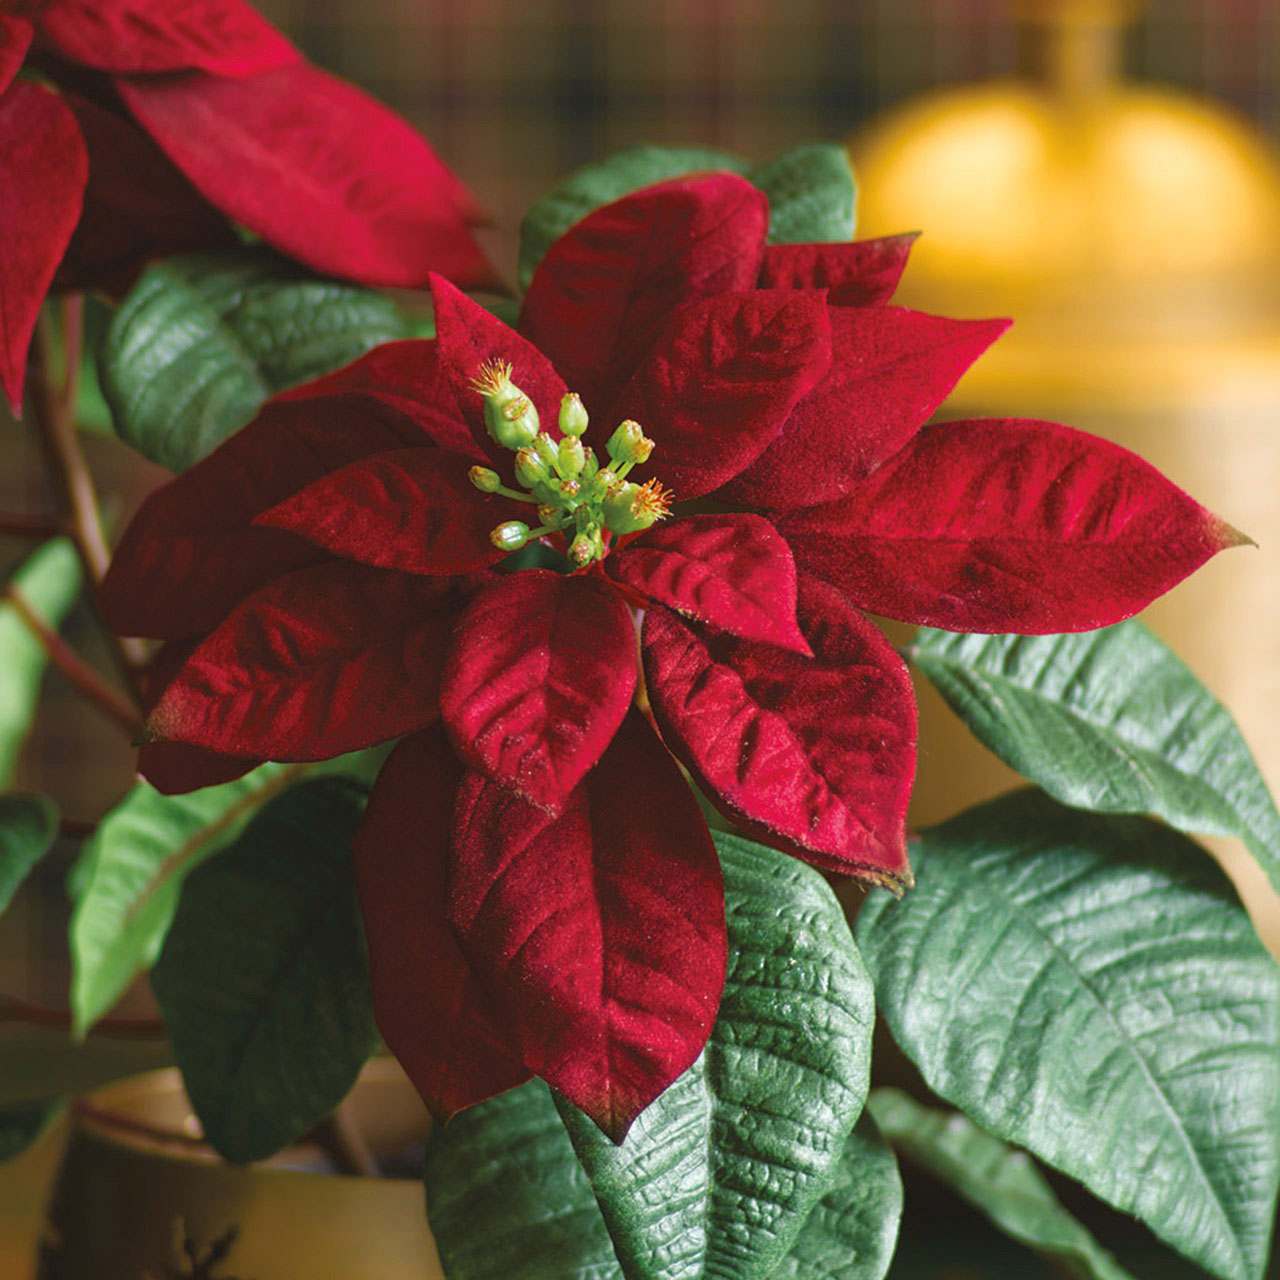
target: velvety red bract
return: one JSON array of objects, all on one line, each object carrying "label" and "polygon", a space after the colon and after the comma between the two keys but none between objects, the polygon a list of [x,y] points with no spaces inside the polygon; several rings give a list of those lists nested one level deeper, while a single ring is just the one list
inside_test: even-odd
[{"label": "velvety red bract", "polygon": [[518,371],[518,384],[537,410],[542,430],[559,439],[558,415],[560,404],[568,388],[548,359],[529,341],[465,295],[447,279],[433,275],[430,285],[437,332],[436,349],[441,370],[453,392],[458,412],[467,425],[477,446],[492,460],[507,468],[511,457],[489,437],[484,423],[483,400],[471,383],[486,360],[505,361]]},{"label": "velvety red bract", "polygon": [[522,307],[519,327],[546,355],[587,404],[601,407],[611,401],[681,308],[701,298],[755,287],[768,224],[768,205],[762,193],[741,179],[727,174],[665,183],[593,211],[553,245],[535,271]]},{"label": "velvety red bract", "polygon": [[333,562],[302,569],[273,581],[243,601],[195,650],[148,717],[144,735],[151,740],[184,742],[225,754],[286,761],[323,759],[365,748],[424,727],[438,717],[441,668],[453,618],[460,604],[452,581],[371,568],[346,562]]},{"label": "velvety red bract", "polygon": [[382,767],[354,842],[354,870],[368,945],[374,1013],[379,1032],[440,1124],[457,1112],[524,1082],[530,1075],[487,993],[467,962],[446,918],[452,809],[463,772],[438,726],[401,741]]},{"label": "velvety red bract", "polygon": [[910,883],[904,823],[914,772],[916,712],[907,669],[880,632],[828,585],[802,578],[798,613],[813,658],[712,632],[659,607],[647,613],[643,635],[644,666],[653,712],[666,742],[726,813],[762,838],[824,868],[894,886]]},{"label": "velvety red bract", "polygon": [[759,290],[721,295],[692,304],[677,315],[626,385],[593,437],[602,450],[610,428],[624,418],[641,422],[658,445],[650,469],[682,499],[696,498],[718,489],[758,458],[784,427],[797,404],[818,384],[831,365],[831,333],[823,295],[804,291]]},{"label": "velvety red bract", "polygon": [[528,514],[520,504],[496,494],[478,494],[468,477],[470,458],[449,450],[426,446],[375,454],[333,471],[254,519],[254,525],[281,529],[298,534],[337,556],[366,564],[424,574],[468,574],[494,564],[507,554],[495,547],[490,536],[495,526]]},{"label": "velvety red bract", "polygon": [[965,371],[1008,327],[1008,321],[949,320],[898,307],[831,308],[832,358],[830,375],[799,405],[780,434],[755,464],[738,475],[726,491],[735,500],[767,511],[817,505],[841,498],[851,487],[900,450],[941,405]]},{"label": "velvety red bract", "polygon": [[602,754],[630,705],[636,679],[634,631],[626,605],[601,577],[564,576],[545,570],[532,570],[507,576],[479,593],[456,624],[441,692],[441,713],[459,756],[470,766],[547,809],[557,807]]},{"label": "velvety red bract", "polygon": [[281,575],[324,558],[313,542],[282,530],[253,527],[252,520],[318,478],[367,455],[420,444],[426,437],[420,424],[376,398],[344,393],[319,401],[275,401],[264,407],[257,419],[192,468],[149,496],[123,535],[98,597],[107,622],[119,632],[173,639],[212,629],[240,599]]},{"label": "velvety red bract", "polygon": [[30,24],[23,19],[0,13],[0,95],[2,95],[12,82],[25,58],[34,33]]},{"label": "velvety red bract", "polygon": [[35,14],[43,42],[70,62],[118,74],[173,72],[196,69],[223,76],[250,76],[298,61],[301,55],[285,37],[242,0],[45,0]]},{"label": "velvety red bract", "polygon": [[895,291],[905,268],[917,235],[907,234],[873,240],[849,243],[768,245],[764,250],[758,283],[761,288],[812,289],[825,290],[832,306],[873,306],[887,303]]},{"label": "velvety red bract", "polygon": [[692,795],[643,717],[633,711],[602,759],[554,816],[488,779],[473,775],[463,782],[456,809],[448,913],[465,953],[501,1011],[502,1025],[510,1028],[526,1063],[619,1143],[636,1115],[694,1062],[709,1035],[724,984],[727,954],[722,879],[717,855]]},{"label": "velvety red bract", "polygon": [[245,79],[222,79],[199,72],[116,81],[119,92],[132,113],[209,201],[286,253],[318,271],[383,286],[422,287],[433,269],[468,287],[500,287],[500,281],[472,237],[456,204],[456,184],[424,139],[403,120],[353,86],[300,61]]},{"label": "velvety red bract", "polygon": [[27,353],[41,304],[78,221],[88,173],[88,155],[71,110],[54,94],[34,83],[14,82],[0,97],[0,229],[4,244],[0,257],[0,384],[15,414],[20,414]]},{"label": "velvety red bract", "polygon": [[1247,539],[1199,505],[1139,457],[1107,441],[1053,423],[994,419],[944,423],[928,429],[839,503],[789,514],[779,524],[801,563],[839,587],[858,605],[883,616],[960,631],[1035,634],[1090,630],[1129,618],[1221,550]]},{"label": "velvety red bract", "polygon": [[606,560],[606,570],[613,578],[650,599],[691,618],[745,639],[761,641],[808,654],[809,650],[795,620],[796,572],[790,549],[767,520],[748,514],[703,514],[661,523],[629,543]]}]

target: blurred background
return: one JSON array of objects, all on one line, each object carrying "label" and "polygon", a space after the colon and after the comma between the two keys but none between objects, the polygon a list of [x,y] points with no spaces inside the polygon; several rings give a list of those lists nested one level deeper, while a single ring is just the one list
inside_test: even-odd
[{"label": "blurred background", "polygon": [[[862,183],[859,236],[923,230],[900,300],[953,315],[1014,314],[1018,326],[960,387],[946,414],[1014,414],[1066,420],[1134,448],[1261,545],[1221,557],[1148,614],[1151,622],[1237,715],[1274,788],[1280,783],[1280,194],[1275,145],[1280,138],[1280,0],[691,0],[257,0],[314,60],[390,103],[423,131],[494,216],[486,243],[506,276],[514,278],[519,220],[528,204],[571,170],[634,143],[705,144],[763,159],[805,141],[849,139]],[[132,778],[112,727],[97,723],[54,673],[19,781],[60,798],[67,812],[90,819],[115,803]],[[0,994],[66,1007],[66,909],[61,880],[74,849],[46,862],[0,925]],[[929,822],[1006,786],[1012,780],[922,691],[924,729],[915,822]],[[0,508],[41,510],[47,501],[38,460],[18,427],[0,422]],[[162,475],[108,439],[91,440],[92,461],[123,515]],[[1280,939],[1280,916],[1261,878],[1235,848],[1218,846],[1274,947]],[[1022,1253],[1005,1256],[992,1236],[986,1269],[951,1267],[946,1276],[1040,1276]],[[21,1094],[23,1069],[0,1033],[0,1088]],[[97,661],[87,619],[71,619],[69,638]],[[943,1275],[937,1268],[905,1258],[893,1276]],[[0,570],[15,564],[25,548],[0,537]],[[927,1236],[929,1224],[907,1217],[906,1238]],[[146,1012],[147,996],[139,991],[123,1012]]]}]

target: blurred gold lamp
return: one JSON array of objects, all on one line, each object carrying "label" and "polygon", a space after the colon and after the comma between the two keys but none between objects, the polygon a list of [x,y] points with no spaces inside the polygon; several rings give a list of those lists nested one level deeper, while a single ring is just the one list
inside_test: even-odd
[{"label": "blurred gold lamp", "polygon": [[[1149,620],[1236,713],[1273,788],[1280,784],[1280,389],[1280,165],[1262,138],[1224,109],[1174,91],[1126,81],[1122,73],[1123,31],[1142,6],[1134,0],[1016,0],[1011,9],[1019,34],[1020,72],[1014,79],[934,93],[894,112],[849,143],[860,186],[859,238],[923,229],[898,301],[951,315],[1012,315],[1016,326],[967,376],[948,405],[948,415],[1011,414],[1064,420],[1132,447],[1261,545],[1222,556],[1152,609]],[[1004,785],[1008,778],[986,762],[957,777],[953,758],[930,769],[926,755],[921,784],[945,776],[946,788],[920,792],[917,819],[930,821]],[[957,732],[927,700],[922,751],[951,755]],[[1237,857],[1227,859],[1257,911],[1271,914],[1259,874]],[[1274,943],[1280,940],[1279,919],[1265,923]]]}]

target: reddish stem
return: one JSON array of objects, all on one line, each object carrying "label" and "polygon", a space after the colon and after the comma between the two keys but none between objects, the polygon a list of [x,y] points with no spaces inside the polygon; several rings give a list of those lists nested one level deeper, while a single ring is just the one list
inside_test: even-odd
[{"label": "reddish stem", "polygon": [[75,652],[67,642],[42,619],[16,587],[9,585],[4,594],[28,628],[40,642],[50,661],[65,677],[79,693],[122,727],[133,740],[141,727],[142,717],[137,707],[105,681],[96,670]]},{"label": "reddish stem", "polygon": [[0,534],[34,538],[46,538],[65,534],[67,529],[64,523],[55,517],[49,516],[30,515],[22,513],[0,512]]},{"label": "reddish stem", "polygon": [[[70,1012],[41,1005],[15,997],[0,994],[0,1022],[16,1022],[67,1031],[72,1030],[73,1020]],[[95,1024],[93,1030],[105,1036],[129,1039],[163,1039],[167,1035],[162,1020],[151,1018],[105,1017]]]}]

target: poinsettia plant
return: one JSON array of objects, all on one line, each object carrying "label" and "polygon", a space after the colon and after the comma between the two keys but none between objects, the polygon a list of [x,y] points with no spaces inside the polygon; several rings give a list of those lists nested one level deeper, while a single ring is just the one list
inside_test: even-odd
[{"label": "poinsettia plant", "polygon": [[[1030,420],[933,421],[954,385],[1007,324],[929,316],[891,304],[914,238],[854,241],[852,176],[838,148],[808,146],[758,166],[721,152],[641,148],[574,175],[534,206],[522,227],[519,305],[468,296],[493,280],[467,229],[476,206],[407,128],[303,62],[293,48],[241,6],[47,3],[0,16],[11,82],[0,104],[0,159],[19,180],[56,187],[58,214],[0,258],[8,389],[45,441],[96,610],[119,640],[120,681],[90,669],[56,633],[82,573],[66,544],[50,541],[13,578],[0,628],[20,698],[1,760],[8,780],[47,660],[129,732],[142,778],[100,822],[62,824],[85,841],[72,877],[73,1024],[88,1032],[147,971],[194,1108],[213,1147],[235,1162],[271,1156],[337,1109],[380,1037],[438,1120],[425,1159],[428,1216],[450,1279],[867,1280],[889,1274],[904,1202],[897,1159],[924,1166],[1012,1236],[1079,1276],[1129,1275],[1026,1156],[1078,1183],[1210,1275],[1243,1280],[1265,1273],[1280,1172],[1280,975],[1223,874],[1186,833],[1236,834],[1280,885],[1280,817],[1230,716],[1134,614],[1243,536],[1127,450],[1059,424]],[[1031,785],[920,833],[907,830],[918,729],[908,660]],[[95,359],[118,436],[177,474],[148,497],[109,553],[73,424],[83,288],[114,304]],[[0,906],[59,833],[53,801],[15,792],[0,799]],[[876,1014],[918,1074],[914,1096],[872,1083]],[[423,285],[430,299],[430,336],[368,285]],[[43,1113],[28,1102],[1,1115],[12,1150]],[[58,531],[65,521],[8,514],[0,526],[13,535]],[[873,617],[918,626],[899,651]],[[387,142],[342,153],[370,118]],[[4,202],[0,216],[29,216],[32,196]],[[164,214],[152,223],[120,221],[137,204]],[[112,168],[129,146],[151,167]]]}]

